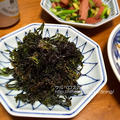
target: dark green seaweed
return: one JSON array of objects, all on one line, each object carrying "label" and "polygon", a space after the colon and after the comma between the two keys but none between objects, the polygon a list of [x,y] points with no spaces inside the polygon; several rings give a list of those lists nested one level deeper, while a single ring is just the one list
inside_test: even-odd
[{"label": "dark green seaweed", "polygon": [[[56,104],[67,107],[71,106],[71,97],[74,95],[78,95],[80,92],[80,86],[77,82],[77,80],[80,76],[81,74],[81,70],[83,66],[82,59],[83,61],[83,56],[80,51],[81,50],[77,49],[74,43],[68,41],[69,38],[59,33],[58,33],[51,37],[42,38],[44,28],[44,24],[43,24],[34,32],[29,31],[29,33],[23,38],[23,42],[18,42],[18,47],[13,50],[14,51],[9,51],[11,64],[12,64],[13,68],[4,68],[0,70],[0,75],[10,75],[10,73],[13,77],[6,85],[7,88],[11,90],[19,90],[23,91],[15,96],[17,102],[19,100],[24,102],[27,103],[33,104],[37,101],[47,106],[56,105]],[[81,66],[80,70],[77,66]]]}]

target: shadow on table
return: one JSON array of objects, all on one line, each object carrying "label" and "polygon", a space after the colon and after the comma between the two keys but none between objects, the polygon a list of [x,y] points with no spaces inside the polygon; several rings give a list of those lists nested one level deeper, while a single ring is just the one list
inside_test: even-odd
[{"label": "shadow on table", "polygon": [[41,17],[43,19],[45,23],[51,23],[58,24],[58,22],[51,16],[44,10],[42,10],[40,15],[40,19]]},{"label": "shadow on table", "polygon": [[[12,120],[60,120],[58,119],[52,118],[54,119],[46,118],[35,118],[23,117],[13,117],[12,115]],[[73,120],[71,119],[61,119],[64,120]]]},{"label": "shadow on table", "polygon": [[111,22],[113,21],[111,21],[107,23],[98,27],[89,29],[81,28],[77,28],[77,29],[89,37],[91,37],[95,35],[99,34],[104,31],[104,32],[111,27],[113,23]]},{"label": "shadow on table", "polygon": [[106,45],[103,51],[103,55],[105,64],[107,67],[106,66],[107,75],[108,79],[107,84],[109,88],[109,90],[113,90],[113,92],[114,90],[113,95],[119,104],[120,104],[120,82],[119,82],[114,74],[108,59],[107,52],[107,45]]}]

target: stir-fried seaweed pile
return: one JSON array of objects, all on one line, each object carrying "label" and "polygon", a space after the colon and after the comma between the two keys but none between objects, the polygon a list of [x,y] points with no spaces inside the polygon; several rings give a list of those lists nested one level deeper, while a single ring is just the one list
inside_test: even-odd
[{"label": "stir-fried seaweed pile", "polygon": [[[73,95],[77,95],[79,91],[80,91],[79,86],[76,80],[80,77],[80,72],[83,66],[82,60],[83,56],[79,50],[78,50],[73,42],[69,42],[68,40],[69,38],[64,36],[64,35],[58,33],[51,37],[49,37],[43,38],[42,36],[44,27],[44,23],[34,32],[29,31],[29,33],[24,37],[23,42],[18,42],[18,47],[13,50],[14,51],[9,51],[10,55],[11,63],[13,67],[13,69],[8,68],[4,68],[0,70],[0,75],[8,75],[12,74],[14,78],[10,80],[6,85],[7,89],[17,90],[21,90],[22,92],[16,95],[16,101],[21,100],[21,101],[33,104],[37,101],[41,103],[47,105],[45,106],[60,104],[58,105],[69,107],[71,104],[71,96]],[[77,67],[81,66],[81,68]]]}]

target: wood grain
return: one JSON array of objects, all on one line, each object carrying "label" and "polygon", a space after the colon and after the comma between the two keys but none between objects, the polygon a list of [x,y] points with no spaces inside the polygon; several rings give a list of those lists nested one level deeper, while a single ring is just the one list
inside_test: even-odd
[{"label": "wood grain", "polygon": [[[108,59],[107,52],[107,44],[109,36],[111,32],[114,28],[116,25],[120,23],[120,15],[119,17],[104,25],[97,28],[92,29],[88,29],[76,28],[91,38],[99,44],[102,50],[103,55],[106,69],[108,77],[108,81],[106,85],[103,88],[94,98],[77,116],[69,120],[120,120],[120,84],[116,78],[112,70]],[[56,21],[43,10],[42,9],[40,6],[40,0],[18,0],[20,13],[20,21],[15,25],[11,27],[3,29],[0,29],[0,37],[1,37],[9,33],[26,25],[32,23],[38,22],[53,23],[59,23]],[[57,119],[53,119],[35,118],[27,118],[15,117],[8,114],[1,104],[0,105],[0,120],[45,120],[55,120]],[[120,0],[118,0],[119,4],[120,7]],[[113,91],[113,94],[111,94],[111,91]]]}]

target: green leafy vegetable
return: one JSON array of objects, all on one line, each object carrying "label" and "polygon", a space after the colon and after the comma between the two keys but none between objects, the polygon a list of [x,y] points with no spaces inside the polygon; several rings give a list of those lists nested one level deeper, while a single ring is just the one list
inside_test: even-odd
[{"label": "green leafy vegetable", "polygon": [[60,0],[49,0],[52,2],[60,2]]},{"label": "green leafy vegetable", "polygon": [[30,32],[23,38],[23,42],[18,42],[18,47],[16,48],[11,52],[9,50],[11,61],[11,65],[12,63],[13,68],[4,68],[0,71],[0,75],[10,75],[10,73],[13,77],[6,85],[7,89],[17,90],[21,90],[22,92],[18,94],[15,98],[16,98],[16,101],[20,100],[27,103],[33,104],[37,101],[48,106],[55,105],[57,104],[63,106],[69,107],[71,104],[71,96],[76,95],[78,95],[80,91],[80,84],[79,86],[76,80],[80,77],[81,73],[81,70],[83,66],[82,59],[83,61],[83,56],[79,50],[78,50],[73,42],[69,42],[68,40],[69,38],[64,36],[64,35],[58,33],[51,37],[43,38],[42,36],[44,27],[43,23],[35,32],[28,31]]},{"label": "green leafy vegetable", "polygon": [[7,68],[0,69],[0,75],[4,76],[8,76],[14,71],[12,70],[7,67]]},{"label": "green leafy vegetable", "polygon": [[108,17],[110,13],[110,8],[106,5],[104,5],[104,9],[101,15],[102,20],[103,19]]},{"label": "green leafy vegetable", "polygon": [[93,0],[89,0],[90,5],[91,7],[95,7],[95,2],[94,4]]}]

